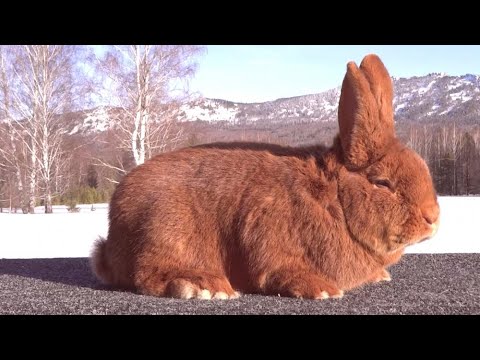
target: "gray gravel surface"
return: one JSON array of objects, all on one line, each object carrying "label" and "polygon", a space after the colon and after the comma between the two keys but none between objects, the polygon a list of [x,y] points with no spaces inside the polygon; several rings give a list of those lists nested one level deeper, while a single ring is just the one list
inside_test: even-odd
[{"label": "gray gravel surface", "polygon": [[346,293],[342,299],[332,299],[317,301],[254,295],[245,295],[235,300],[180,300],[151,297],[110,289],[98,283],[90,271],[88,259],[83,258],[35,259],[0,259],[0,314],[480,314],[480,254],[408,254],[403,257],[400,263],[390,269],[393,280],[389,283],[372,284]]}]

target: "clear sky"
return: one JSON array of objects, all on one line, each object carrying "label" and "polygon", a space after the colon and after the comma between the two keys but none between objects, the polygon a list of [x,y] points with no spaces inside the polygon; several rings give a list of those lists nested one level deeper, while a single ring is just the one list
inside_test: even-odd
[{"label": "clear sky", "polygon": [[376,53],[381,57],[391,75],[397,77],[419,76],[434,72],[443,72],[449,75],[480,74],[480,46],[469,45],[465,46],[455,45],[450,46],[442,45],[397,45],[381,46],[377,45],[307,46],[290,45],[286,46],[268,46],[260,45],[224,46],[216,45],[207,47],[207,53],[200,58],[198,71],[194,79],[190,80],[190,89],[210,98],[217,98],[239,102],[258,102],[320,92],[340,85],[344,76],[347,62],[352,60],[359,64],[364,56],[369,53]]}]

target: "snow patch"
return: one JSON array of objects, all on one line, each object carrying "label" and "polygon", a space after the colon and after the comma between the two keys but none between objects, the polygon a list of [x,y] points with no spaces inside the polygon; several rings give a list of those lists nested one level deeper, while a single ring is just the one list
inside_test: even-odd
[{"label": "snow patch", "polygon": [[455,106],[456,105],[452,105],[450,106],[445,110],[440,113],[439,114],[439,115],[443,115],[449,113]]},{"label": "snow patch", "polygon": [[463,84],[454,83],[453,84],[449,84],[447,87],[447,88],[449,91],[457,88],[461,86]]},{"label": "snow patch", "polygon": [[432,106],[431,111],[427,112],[427,114],[425,115],[429,116],[435,114],[437,109],[440,108],[440,105],[436,104]]},{"label": "snow patch", "polygon": [[102,108],[97,109],[91,113],[84,119],[83,123],[83,127],[88,129],[94,132],[101,132],[107,130],[109,126],[110,120],[109,114],[103,106]]},{"label": "snow patch", "polygon": [[80,125],[76,125],[68,134],[69,135],[73,135],[78,133],[82,125],[78,124]]},{"label": "snow patch", "polygon": [[[467,96],[467,95],[465,91],[466,90],[462,90],[462,91],[455,93],[449,94],[450,98],[454,101],[458,100],[462,100],[462,102],[464,102],[471,99],[471,97]],[[466,98],[468,98],[467,100],[463,100]]]},{"label": "snow patch", "polygon": [[185,114],[177,120],[182,121],[193,121],[197,120],[208,121],[226,121],[233,122],[235,118],[239,111],[237,105],[228,108],[224,106],[218,104],[212,101],[205,101],[203,105],[197,104],[192,107],[189,105],[185,105],[181,106],[180,110]]},{"label": "snow patch", "polygon": [[335,111],[337,108],[337,104],[333,105],[325,99],[323,99],[323,103],[321,105],[325,111]]},{"label": "snow patch", "polygon": [[426,87],[422,87],[418,89],[418,94],[422,95],[423,94],[427,92],[431,89],[433,85],[436,81],[437,80],[434,80],[430,82]]},{"label": "snow patch", "polygon": [[3,233],[0,243],[0,258],[50,258],[73,257],[88,257],[95,241],[100,236],[106,237],[108,229],[108,204],[95,204],[95,211],[91,211],[91,205],[79,205],[80,213],[68,213],[66,206],[54,206],[53,214],[44,214],[44,207],[37,207],[34,214],[24,214],[20,212],[16,214],[0,213],[0,227]]}]

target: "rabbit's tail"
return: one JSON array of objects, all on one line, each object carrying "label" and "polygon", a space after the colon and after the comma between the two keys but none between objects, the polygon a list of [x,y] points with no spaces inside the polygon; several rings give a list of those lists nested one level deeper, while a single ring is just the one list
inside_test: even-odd
[{"label": "rabbit's tail", "polygon": [[100,280],[105,284],[112,284],[112,275],[110,267],[108,261],[106,251],[106,239],[100,236],[95,242],[91,257],[91,266],[93,271],[99,280]]}]

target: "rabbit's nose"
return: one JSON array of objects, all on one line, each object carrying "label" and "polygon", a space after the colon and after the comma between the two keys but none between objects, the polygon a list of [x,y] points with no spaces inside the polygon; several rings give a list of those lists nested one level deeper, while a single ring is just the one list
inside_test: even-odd
[{"label": "rabbit's nose", "polygon": [[422,215],[425,220],[429,225],[436,224],[438,220],[439,216],[439,209],[438,205],[434,204],[436,205],[432,206],[422,209]]},{"label": "rabbit's nose", "polygon": [[423,215],[424,218],[426,222],[430,225],[432,225],[435,221],[431,215]]}]

